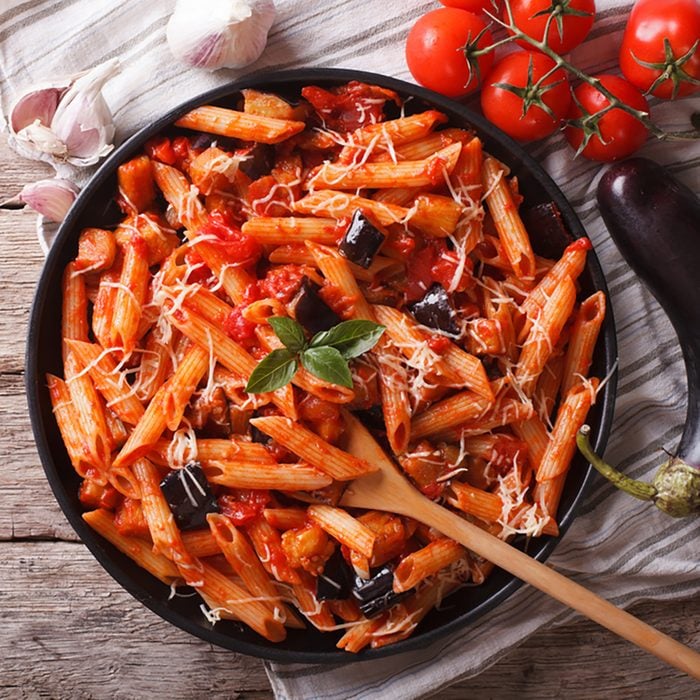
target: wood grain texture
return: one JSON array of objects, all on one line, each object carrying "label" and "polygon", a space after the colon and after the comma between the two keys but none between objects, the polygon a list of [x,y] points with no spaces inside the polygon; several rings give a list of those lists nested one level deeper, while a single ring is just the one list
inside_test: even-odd
[{"label": "wood grain texture", "polygon": [[[79,543],[52,496],[34,447],[26,405],[22,374],[26,325],[34,289],[43,261],[36,239],[34,214],[27,211],[0,211],[0,392],[0,650],[0,698],[126,699],[152,697],[176,700],[204,697],[261,700],[272,696],[260,661],[210,646],[165,623],[122,590]],[[439,691],[440,700],[487,700],[529,700],[565,697],[569,700],[645,698],[683,700],[698,696],[694,682],[588,622],[579,622],[536,634],[503,660],[477,677]],[[635,614],[685,643],[700,647],[700,600],[681,602],[650,602],[632,608]],[[0,139],[0,200],[16,193],[24,183],[46,176],[46,166],[17,159]]]}]

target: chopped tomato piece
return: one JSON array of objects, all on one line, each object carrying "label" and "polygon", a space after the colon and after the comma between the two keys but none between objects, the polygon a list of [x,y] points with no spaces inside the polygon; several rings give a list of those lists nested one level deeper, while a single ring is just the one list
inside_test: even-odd
[{"label": "chopped tomato piece", "polygon": [[144,149],[151,159],[156,160],[169,165],[174,165],[177,161],[177,156],[172,147],[170,140],[166,137],[154,137],[145,144]]},{"label": "chopped tomato piece", "polygon": [[248,345],[256,340],[256,333],[255,335],[256,324],[243,317],[241,306],[234,308],[224,321],[223,328],[227,335],[234,340],[244,345]]},{"label": "chopped tomato piece", "polygon": [[221,513],[230,518],[234,525],[239,526],[247,524],[260,515],[271,498],[269,491],[265,490],[247,489],[229,489],[232,493],[219,496],[218,503]]},{"label": "chopped tomato piece", "polygon": [[309,86],[302,89],[302,96],[310,102],[320,117],[329,128],[343,132],[352,131],[362,126],[366,126],[383,120],[384,116],[383,111],[384,103],[388,100],[394,101],[399,106],[400,98],[393,91],[376,86],[369,85],[356,81],[352,81],[331,91],[314,86]]},{"label": "chopped tomato piece", "polygon": [[283,266],[275,267],[268,271],[264,279],[259,282],[260,291],[264,296],[273,297],[283,303],[288,303],[297,293],[301,285],[304,274],[304,268],[298,265],[288,264]]},{"label": "chopped tomato piece", "polygon": [[197,232],[199,236],[213,236],[217,239],[216,243],[224,248],[230,262],[241,267],[249,267],[257,263],[262,254],[262,247],[255,239],[242,233],[233,220],[229,213],[216,210],[208,214],[208,221]]}]

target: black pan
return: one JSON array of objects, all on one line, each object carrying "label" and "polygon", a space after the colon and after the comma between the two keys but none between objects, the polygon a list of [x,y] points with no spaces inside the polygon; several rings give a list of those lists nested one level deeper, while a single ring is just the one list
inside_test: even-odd
[{"label": "black pan", "polygon": [[[430,612],[410,639],[376,650],[366,650],[355,656],[334,648],[340,633],[321,633],[312,628],[305,631],[289,630],[286,641],[274,645],[236,622],[220,622],[213,627],[203,618],[198,597],[168,599],[170,589],[136,565],[88,527],[81,518],[82,507],[78,499],[79,478],[71,466],[53,417],[44,373],[62,374],[60,325],[61,307],[61,276],[65,265],[76,256],[79,233],[84,226],[113,226],[117,220],[112,201],[116,189],[116,166],[137,154],[148,139],[167,128],[183,114],[202,104],[237,107],[243,87],[271,91],[294,100],[304,85],[315,84],[326,88],[353,80],[377,84],[411,98],[406,104],[407,115],[433,107],[449,115],[450,125],[471,128],[482,138],[486,150],[507,164],[517,178],[527,206],[554,201],[573,237],[586,235],[570,204],[544,170],[515,142],[478,115],[458,103],[417,86],[376,74],[349,70],[307,69],[287,72],[254,74],[187,101],[131,137],[105,161],[80,195],[64,221],[48,257],[38,285],[30,317],[26,361],[26,385],[30,414],[37,447],[50,485],[69,522],[100,563],[120,585],[162,618],[209,642],[245,654],[282,662],[335,663],[378,658],[423,647],[452,631],[460,630],[509,597],[523,583],[498,568],[483,586],[464,588],[450,597],[448,607]],[[560,504],[559,525],[562,536],[570,525],[592,477],[592,468],[578,454],[573,462]],[[596,437],[595,449],[603,453],[612,421],[616,382],[614,374],[599,395],[588,420]],[[616,358],[616,336],[610,305],[591,371],[601,378],[611,372]],[[589,254],[587,267],[580,279],[582,294],[588,295],[597,290],[609,293],[596,255]],[[539,561],[545,561],[556,545],[559,538],[543,537],[528,542],[527,552]],[[536,251],[550,256],[562,252],[567,240],[538,240],[534,231],[533,242]],[[518,546],[526,546],[521,537]]]}]

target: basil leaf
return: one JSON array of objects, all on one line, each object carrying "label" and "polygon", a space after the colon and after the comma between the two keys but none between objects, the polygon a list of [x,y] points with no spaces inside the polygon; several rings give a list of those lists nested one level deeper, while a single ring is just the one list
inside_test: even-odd
[{"label": "basil leaf", "polygon": [[352,320],[339,323],[327,331],[320,332],[313,337],[309,345],[312,348],[327,346],[337,349],[346,360],[359,356],[374,347],[385,330],[384,326],[365,320]]},{"label": "basil leaf", "polygon": [[285,317],[272,317],[267,320],[279,339],[285,345],[287,349],[293,353],[297,353],[306,346],[306,338],[302,326],[292,319]]},{"label": "basil leaf", "polygon": [[293,353],[286,349],[276,349],[260,361],[251,375],[245,388],[246,392],[255,394],[273,391],[284,386],[291,381],[298,368],[298,364]]},{"label": "basil leaf", "polygon": [[301,362],[304,368],[316,376],[326,381],[349,388],[353,387],[352,377],[346,361],[337,349],[332,347],[325,346],[305,349],[300,355]]}]

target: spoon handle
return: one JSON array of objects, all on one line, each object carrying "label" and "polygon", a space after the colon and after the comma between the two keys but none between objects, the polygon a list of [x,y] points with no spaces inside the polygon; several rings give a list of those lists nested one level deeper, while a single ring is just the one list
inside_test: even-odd
[{"label": "spoon handle", "polygon": [[700,654],[678,642],[552,569],[427,499],[421,499],[420,508],[416,507],[411,515],[464,545],[469,549],[597,623],[659,658],[668,664],[700,680]]}]

